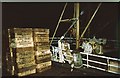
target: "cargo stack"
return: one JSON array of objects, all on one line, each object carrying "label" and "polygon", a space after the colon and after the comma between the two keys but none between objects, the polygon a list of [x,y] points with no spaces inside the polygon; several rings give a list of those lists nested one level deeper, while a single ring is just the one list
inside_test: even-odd
[{"label": "cargo stack", "polygon": [[35,59],[36,57],[36,65],[37,63],[36,69],[37,74],[38,72],[42,72],[51,68],[51,55],[49,41],[49,29],[35,28],[33,29],[34,37],[34,48],[36,56]]},{"label": "cargo stack", "polygon": [[31,74],[36,73],[36,70],[35,57],[34,45],[33,38],[32,28],[15,28],[11,29],[8,29],[9,39],[9,51],[6,56],[7,56],[7,71],[11,73],[12,75],[21,76],[25,76]]}]

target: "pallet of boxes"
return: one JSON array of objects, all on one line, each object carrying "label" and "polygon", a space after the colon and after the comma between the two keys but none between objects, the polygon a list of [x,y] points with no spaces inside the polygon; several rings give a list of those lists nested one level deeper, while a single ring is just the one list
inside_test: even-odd
[{"label": "pallet of boxes", "polygon": [[[49,40],[48,40],[49,38],[49,32],[47,34],[48,39],[47,40],[47,41],[45,41],[49,43],[44,43],[42,45],[42,41],[45,42],[43,41],[45,40],[39,41],[42,38],[39,34],[38,37],[36,33],[43,33],[41,32],[36,32],[37,27],[36,29],[28,28],[14,28],[12,29],[8,29],[9,43],[9,54],[8,52],[6,56],[7,62],[7,71],[11,73],[11,75],[20,76],[24,76],[36,73],[37,72],[39,71],[37,70],[44,70],[48,69],[48,65],[50,68],[51,64],[50,57]],[[37,42],[36,40],[37,38],[38,40]],[[48,29],[47,32],[48,31],[49,31]],[[42,51],[42,55],[41,53]],[[46,60],[48,61],[45,61]]]},{"label": "pallet of boxes", "polygon": [[35,28],[34,30],[33,28],[34,34],[34,43],[36,56],[36,60],[37,68],[36,66],[37,72],[42,72],[51,68],[51,55],[49,41],[49,29],[44,29],[38,28],[40,29]]},{"label": "pallet of boxes", "polygon": [[7,63],[8,65],[6,66],[10,66],[8,68],[8,72],[11,71],[11,74],[17,76],[23,76],[31,74],[36,73],[36,68],[35,59],[34,46],[33,39],[32,28],[14,28],[12,29],[8,29],[9,37],[9,42],[10,52],[10,56],[9,56],[11,60],[8,59],[9,63]]}]

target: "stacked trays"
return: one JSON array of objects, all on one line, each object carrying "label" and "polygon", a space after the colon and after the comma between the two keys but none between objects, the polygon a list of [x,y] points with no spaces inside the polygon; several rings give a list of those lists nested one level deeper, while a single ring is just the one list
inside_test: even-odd
[{"label": "stacked trays", "polygon": [[34,47],[33,38],[32,28],[14,28],[12,29],[8,29],[9,37],[9,47],[10,51],[7,56],[8,56],[7,61],[8,59],[7,65],[8,63],[7,68],[8,72],[11,72],[12,75],[23,76],[31,74],[36,73],[36,70],[35,57]]},{"label": "stacked trays", "polygon": [[9,52],[6,53],[7,69],[8,72],[12,75],[20,76],[24,76],[39,72],[42,72],[51,68],[51,55],[49,41],[49,29],[36,28],[32,29],[34,28],[11,28],[13,29],[8,29],[9,45]]},{"label": "stacked trays", "polygon": [[51,68],[51,55],[49,41],[49,29],[43,29],[39,28],[38,30],[38,28],[34,28],[33,30],[34,34],[34,48],[35,46],[34,50],[35,48],[36,61],[37,67],[36,65],[37,72],[42,72]]}]

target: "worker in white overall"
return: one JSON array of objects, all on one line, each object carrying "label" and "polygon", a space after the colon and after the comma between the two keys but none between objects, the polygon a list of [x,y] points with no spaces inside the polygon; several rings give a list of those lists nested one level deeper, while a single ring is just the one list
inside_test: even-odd
[{"label": "worker in white overall", "polygon": [[84,43],[83,41],[82,48],[83,48],[85,53],[92,53],[93,48],[92,47],[89,42],[85,41]]},{"label": "worker in white overall", "polygon": [[58,45],[59,53],[58,51],[59,55],[59,62],[64,63],[65,63],[64,58],[62,51],[62,40],[64,37],[63,35],[59,41],[58,39]]},{"label": "worker in white overall", "polygon": [[73,57],[70,50],[70,44],[66,41],[65,40],[62,44],[62,50],[63,54],[65,57],[65,61],[69,61],[68,62],[70,65],[73,60]]}]

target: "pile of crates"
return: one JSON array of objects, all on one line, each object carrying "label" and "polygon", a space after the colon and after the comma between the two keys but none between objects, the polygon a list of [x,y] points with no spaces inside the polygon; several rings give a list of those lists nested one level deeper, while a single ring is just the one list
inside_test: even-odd
[{"label": "pile of crates", "polygon": [[44,29],[38,28],[40,29],[36,28],[34,29],[32,28],[15,28],[11,29],[8,29],[9,43],[9,51],[6,56],[7,64],[7,71],[11,73],[12,75],[23,76],[29,75],[37,72],[39,71],[43,72],[42,71],[46,70],[51,67],[51,55],[49,43],[49,29]]},{"label": "pile of crates", "polygon": [[49,41],[49,30],[47,29],[36,29],[36,28],[32,31],[34,31],[34,43],[36,56],[36,60],[37,68],[36,66],[37,72],[42,72],[51,68],[51,55]]},{"label": "pile of crates", "polygon": [[8,71],[11,71],[11,74],[14,75],[22,76],[32,74],[36,72],[35,56],[34,49],[33,39],[32,35],[33,36],[32,32],[32,28],[14,28],[12,29],[8,29],[9,37],[9,43],[10,51],[9,60],[8,58],[9,63],[6,63],[9,65],[6,65],[10,67],[8,67]]}]

